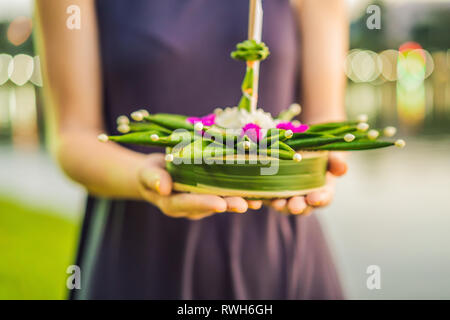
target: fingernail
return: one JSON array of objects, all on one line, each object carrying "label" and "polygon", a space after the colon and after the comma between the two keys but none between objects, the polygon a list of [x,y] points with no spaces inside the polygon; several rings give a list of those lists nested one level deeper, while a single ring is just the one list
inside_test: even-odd
[{"label": "fingernail", "polygon": [[321,205],[321,201],[315,201],[313,204],[313,206],[320,206]]},{"label": "fingernail", "polygon": [[216,207],[215,212],[218,213],[222,213],[226,211],[226,209],[217,209]]},{"label": "fingernail", "polygon": [[290,212],[295,215],[299,215],[303,213],[304,211],[304,209],[296,211]]},{"label": "fingernail", "polygon": [[157,180],[155,183],[155,189],[159,194],[160,192],[160,180]]}]

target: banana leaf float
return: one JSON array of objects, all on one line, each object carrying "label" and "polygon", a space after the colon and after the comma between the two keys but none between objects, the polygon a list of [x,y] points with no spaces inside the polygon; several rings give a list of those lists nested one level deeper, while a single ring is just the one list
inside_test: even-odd
[{"label": "banana leaf float", "polygon": [[161,147],[165,149],[167,168],[173,179],[175,191],[191,192],[261,199],[290,197],[296,195],[303,195],[324,186],[329,151],[359,151],[396,146],[402,148],[406,143],[402,140],[391,141],[379,138],[391,138],[397,130],[393,127],[388,127],[383,130],[369,129],[367,116],[362,115],[355,120],[314,124],[304,124],[295,119],[301,112],[301,106],[294,103],[287,109],[275,116],[259,108],[251,108],[256,98],[254,83],[254,67],[256,62],[263,60],[270,54],[265,43],[247,40],[238,44],[231,56],[246,63],[246,72],[241,87],[242,95],[236,107],[216,108],[213,113],[200,117],[160,113],[152,114],[145,110],[139,110],[132,113],[130,118],[121,115],[117,120],[118,135],[99,135],[99,141],[112,141],[120,143]]}]

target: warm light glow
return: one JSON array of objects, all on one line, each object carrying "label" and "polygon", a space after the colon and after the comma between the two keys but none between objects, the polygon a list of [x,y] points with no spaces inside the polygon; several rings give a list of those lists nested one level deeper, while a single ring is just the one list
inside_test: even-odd
[{"label": "warm light glow", "polygon": [[348,53],[344,63],[344,71],[348,78],[354,82],[358,82],[358,80],[353,71],[352,66],[352,60],[355,55],[361,50],[358,49],[352,49],[354,50],[350,50],[349,53]]},{"label": "warm light glow", "polygon": [[18,46],[24,43],[28,39],[31,34],[32,30],[32,22],[30,18],[26,17],[16,17],[10,24],[7,31],[7,38],[13,45]]},{"label": "warm light glow", "polygon": [[426,104],[424,80],[426,75],[426,64],[427,56],[425,52],[418,43],[412,42],[408,42],[399,47],[399,53],[397,71],[398,75],[397,90],[397,104],[398,114],[401,121],[411,126],[415,126],[420,124],[424,121]]},{"label": "warm light glow", "polygon": [[[31,77],[33,73],[34,65],[34,61],[32,57],[24,54],[19,54],[14,57],[12,62],[12,73],[10,76],[11,81],[20,86],[24,85]],[[11,68],[11,63],[10,66]]]},{"label": "warm light glow", "polygon": [[385,79],[389,81],[393,81],[397,80],[397,64],[399,52],[396,50],[389,49],[389,50],[382,51],[379,55],[379,57],[382,63],[382,72],[381,70],[382,75]]},{"label": "warm light glow", "polygon": [[33,59],[34,63],[34,66],[32,75],[30,79],[31,82],[37,86],[38,86],[42,87],[43,83],[41,71],[40,58],[39,56],[35,56]]},{"label": "warm light glow", "polygon": [[0,54],[0,85],[2,85],[8,81],[12,72],[12,60],[13,60],[12,56],[11,56],[7,54]]},{"label": "warm light glow", "polygon": [[377,79],[381,72],[382,67],[382,63],[380,59],[376,53],[372,51],[368,50],[362,50],[356,49],[349,52],[346,59],[345,64],[345,72],[350,79],[355,82],[369,82],[373,81]]}]

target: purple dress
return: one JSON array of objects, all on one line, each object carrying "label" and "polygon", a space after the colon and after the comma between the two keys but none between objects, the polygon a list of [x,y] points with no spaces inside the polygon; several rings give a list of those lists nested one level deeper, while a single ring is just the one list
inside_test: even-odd
[{"label": "purple dress", "polygon": [[[82,289],[71,291],[72,298],[87,299],[342,299],[342,293],[331,257],[316,217],[286,216],[267,209],[245,214],[222,213],[197,221],[170,218],[161,213],[156,207],[146,202],[103,199],[89,197],[83,225],[77,260],[82,272]],[[182,113],[197,116],[209,113],[216,107],[233,106],[238,103],[245,65],[230,58],[230,53],[238,42],[246,39],[248,12],[248,0],[170,0],[158,1],[136,0],[97,0],[97,12],[100,35],[104,90],[104,120],[109,133],[116,133],[116,117],[144,107],[151,112]],[[261,65],[260,93],[259,106],[276,114],[296,100],[298,84],[298,45],[295,19],[288,0],[267,0],[263,2],[264,10],[263,41],[270,47],[271,55]],[[133,148],[143,152],[153,151],[145,148]]]}]

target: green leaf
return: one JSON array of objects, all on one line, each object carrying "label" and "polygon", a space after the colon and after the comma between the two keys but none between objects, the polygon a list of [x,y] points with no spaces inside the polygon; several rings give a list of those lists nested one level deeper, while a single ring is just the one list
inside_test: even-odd
[{"label": "green leaf", "polygon": [[150,138],[154,134],[160,135],[158,131],[146,131],[144,132],[135,132],[117,136],[109,136],[108,138],[109,140],[121,143],[126,143],[138,145],[159,146],[165,146],[169,145],[166,139],[160,137],[158,141],[154,141]]},{"label": "green leaf", "polygon": [[305,132],[301,133],[294,133],[290,140],[304,139],[322,137],[332,137],[332,136],[324,134],[325,133],[316,133]]},{"label": "green leaf", "polygon": [[172,131],[166,128],[161,126],[154,123],[142,122],[130,122],[129,126],[131,132],[148,131],[157,131],[166,135],[170,135]]},{"label": "green leaf", "polygon": [[329,130],[320,131],[321,134],[334,135],[334,136],[343,134],[350,133],[357,131],[357,130],[356,126],[344,125],[344,126]]},{"label": "green leaf", "polygon": [[153,114],[145,117],[144,119],[151,122],[169,129],[179,129],[194,130],[194,126],[193,124],[186,121],[187,117],[186,116],[167,114],[161,113],[157,113],[159,114]]},{"label": "green leaf", "polygon": [[344,121],[340,122],[333,122],[310,125],[308,132],[312,133],[315,132],[320,132],[330,130],[337,129],[344,126],[353,125],[355,125],[359,122],[355,121]]},{"label": "green leaf", "polygon": [[247,61],[260,61],[266,59],[270,53],[268,47],[262,42],[259,43],[254,40],[246,40],[236,45],[236,50],[231,53],[231,57],[238,60]]},{"label": "green leaf", "polygon": [[287,140],[286,143],[288,145],[295,150],[305,149],[306,148],[315,147],[340,141],[343,141],[343,137],[316,137],[318,138],[314,138],[296,139],[295,140],[291,139]]},{"label": "green leaf", "polygon": [[355,140],[351,142],[338,142],[320,146],[307,148],[307,149],[312,150],[321,150],[352,151],[367,150],[387,147],[395,145],[393,142],[374,140],[375,141],[367,140]]}]

